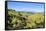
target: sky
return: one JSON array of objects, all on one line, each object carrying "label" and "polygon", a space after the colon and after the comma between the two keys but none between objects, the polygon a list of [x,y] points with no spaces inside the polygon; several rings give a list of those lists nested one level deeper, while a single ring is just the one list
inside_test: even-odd
[{"label": "sky", "polygon": [[32,3],[20,2],[8,2],[7,7],[8,5],[8,9],[12,9],[18,11],[30,12],[44,12],[44,3]]}]

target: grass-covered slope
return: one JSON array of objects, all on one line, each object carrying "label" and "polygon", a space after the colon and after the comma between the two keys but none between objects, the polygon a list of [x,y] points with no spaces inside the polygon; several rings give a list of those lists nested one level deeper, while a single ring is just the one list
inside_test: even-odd
[{"label": "grass-covered slope", "polygon": [[6,13],[6,19],[7,17],[6,24],[6,29],[26,29],[39,28],[43,28],[44,26],[44,16],[40,13],[33,13],[35,14],[28,12],[15,12],[17,11],[10,9],[5,10],[9,13]]}]

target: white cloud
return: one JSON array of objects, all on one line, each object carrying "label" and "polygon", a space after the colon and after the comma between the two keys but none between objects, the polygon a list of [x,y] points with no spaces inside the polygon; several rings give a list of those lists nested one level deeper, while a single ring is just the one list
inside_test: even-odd
[{"label": "white cloud", "polygon": [[24,7],[26,8],[15,8],[16,11],[20,11],[31,12],[43,12],[45,10],[43,9],[38,9],[32,8],[28,8]]}]

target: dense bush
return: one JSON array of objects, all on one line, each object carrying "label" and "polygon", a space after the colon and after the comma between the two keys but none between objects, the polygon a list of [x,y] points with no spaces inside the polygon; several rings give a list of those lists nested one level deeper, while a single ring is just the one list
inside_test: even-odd
[{"label": "dense bush", "polygon": [[43,15],[39,13],[31,14],[29,15],[28,13],[24,14],[21,12],[16,12],[16,11],[11,9],[7,9],[8,14],[7,12],[6,15],[7,13],[6,18],[7,18],[6,22],[7,26],[6,24],[6,29],[26,29],[39,28],[43,28],[44,26],[44,16]]}]

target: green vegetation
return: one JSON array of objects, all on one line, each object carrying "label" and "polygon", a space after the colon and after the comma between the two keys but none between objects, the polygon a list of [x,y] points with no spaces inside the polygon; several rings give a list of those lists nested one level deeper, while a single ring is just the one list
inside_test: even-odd
[{"label": "green vegetation", "polygon": [[44,15],[43,15],[40,13],[33,13],[35,14],[28,12],[16,12],[16,11],[11,9],[7,9],[7,11],[5,11],[9,13],[6,13],[6,18],[7,19],[6,22],[6,29],[29,29],[40,28],[44,28]]}]

